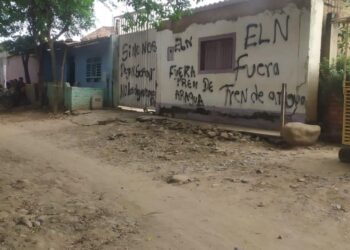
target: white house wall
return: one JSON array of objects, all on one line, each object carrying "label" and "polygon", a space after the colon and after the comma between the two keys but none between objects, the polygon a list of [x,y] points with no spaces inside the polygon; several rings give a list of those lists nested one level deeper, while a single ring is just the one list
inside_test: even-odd
[{"label": "white house wall", "polygon": [[[157,108],[162,112],[189,113],[191,117],[201,116],[233,118],[244,123],[252,123],[252,119],[271,122],[278,120],[281,107],[280,94],[283,82],[287,84],[287,112],[291,120],[305,121],[308,102],[316,102],[318,75],[319,51],[321,42],[320,27],[322,20],[323,6],[321,0],[312,0],[312,4],[316,4],[312,16],[309,8],[299,7],[293,3],[289,3],[281,9],[272,11],[266,10],[253,16],[241,16],[234,20],[222,20],[210,23],[189,25],[183,32],[175,33],[168,29],[157,32],[157,70],[159,87],[157,94]],[[225,34],[235,33],[236,38],[235,69],[232,73],[199,74],[199,39],[212,36],[225,35]],[[174,61],[168,61],[167,55],[168,47],[177,47],[180,51],[174,52]],[[317,107],[312,103],[309,116],[314,118]],[[185,68],[190,70],[192,74],[184,73]],[[312,62],[309,62],[309,55],[313,55]],[[248,77],[247,70],[253,75]],[[254,75],[252,67],[256,67]],[[318,32],[312,29],[320,29]]]}]

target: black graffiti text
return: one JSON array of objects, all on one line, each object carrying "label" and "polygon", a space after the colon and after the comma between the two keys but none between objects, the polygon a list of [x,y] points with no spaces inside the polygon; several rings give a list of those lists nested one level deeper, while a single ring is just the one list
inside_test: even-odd
[{"label": "black graffiti text", "polygon": [[[304,106],[306,101],[306,97],[298,94],[287,93],[286,95],[285,104],[286,102],[286,107],[290,109],[291,108],[297,107],[299,105]],[[282,95],[281,91],[270,91],[268,95],[269,99],[274,102],[275,105],[281,105],[282,101]]]},{"label": "black graffiti text", "polygon": [[177,87],[180,87],[188,89],[198,89],[198,81],[190,79],[182,78],[178,78],[177,81]]},{"label": "black graffiti text", "polygon": [[188,39],[182,39],[181,37],[175,38],[175,44],[174,48],[175,52],[179,52],[184,51],[192,47],[192,36]]},{"label": "black graffiti text", "polygon": [[219,90],[224,90],[225,92],[225,106],[229,105],[230,106],[234,104],[234,102],[239,104],[243,104],[248,102],[248,100],[254,104],[256,103],[261,104],[265,103],[264,102],[263,97],[264,99],[264,93],[261,89],[260,91],[255,83],[253,90],[248,90],[250,89],[246,88],[242,90],[235,89],[235,84],[226,84],[222,86],[221,86]]},{"label": "black graffiti text", "polygon": [[233,101],[240,104],[246,103],[248,100],[248,88],[247,88],[244,90],[234,90],[235,84],[226,84],[222,86],[221,86],[219,90],[225,90],[225,106],[229,106],[233,105]]},{"label": "black graffiti text", "polygon": [[210,92],[213,92],[213,82],[211,81],[207,78],[203,78],[203,92],[208,92],[206,91]]},{"label": "black graffiti text", "polygon": [[237,81],[239,77],[240,72],[242,71],[246,73],[246,77],[251,78],[256,75],[263,77],[269,78],[273,76],[278,76],[280,73],[279,64],[275,62],[270,62],[264,63],[260,62],[249,65],[246,63],[241,62],[246,58],[248,58],[248,54],[247,53],[238,57],[236,61],[236,67],[234,68],[235,76],[235,80]]},{"label": "black graffiti text", "polygon": [[169,78],[177,79],[188,78],[192,78],[196,77],[196,72],[194,68],[194,66],[187,65],[181,66],[171,65],[169,69]]},{"label": "black graffiti text", "polygon": [[129,58],[133,57],[135,58],[140,55],[143,55],[157,52],[157,46],[155,41],[149,42],[145,41],[147,42],[143,42],[141,45],[136,43],[132,44],[124,43],[122,46],[122,61],[124,62]]},{"label": "black graffiti text", "polygon": [[156,102],[156,91],[145,88],[138,88],[138,87],[137,83],[135,86],[131,86],[130,82],[127,83],[129,84],[122,84],[121,86],[120,93],[120,97],[123,98],[129,96],[136,96],[136,97],[137,102],[141,102],[139,101],[146,99],[149,101],[150,105],[150,106],[154,106]]},{"label": "black graffiti text", "polygon": [[196,94],[182,90],[176,90],[175,93],[175,100],[183,102],[185,104],[187,104],[200,107],[204,106],[204,103],[201,95],[200,94]]},{"label": "black graffiti text", "polygon": [[254,47],[259,45],[273,43],[274,45],[277,41],[278,37],[281,37],[283,41],[288,41],[289,31],[289,21],[290,17],[288,14],[285,21],[283,26],[278,18],[276,18],[275,17],[273,30],[274,30],[273,34],[273,38],[267,37],[264,36],[264,31],[262,23],[254,23],[248,24],[246,27],[246,31],[245,44],[244,46],[246,50],[250,47]]},{"label": "black graffiti text", "polygon": [[135,66],[126,67],[124,63],[121,63],[120,70],[120,76],[125,78],[128,79],[131,77],[140,78],[145,78],[151,81],[153,80],[155,72],[155,68],[146,69],[145,67],[141,67],[139,64]]}]

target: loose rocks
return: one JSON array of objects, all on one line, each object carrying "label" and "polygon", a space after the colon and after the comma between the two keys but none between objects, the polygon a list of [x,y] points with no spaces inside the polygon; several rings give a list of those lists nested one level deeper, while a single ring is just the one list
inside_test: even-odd
[{"label": "loose rocks", "polygon": [[167,180],[167,183],[172,183],[185,184],[191,182],[192,180],[191,178],[185,175],[172,175],[174,176],[170,176]]}]

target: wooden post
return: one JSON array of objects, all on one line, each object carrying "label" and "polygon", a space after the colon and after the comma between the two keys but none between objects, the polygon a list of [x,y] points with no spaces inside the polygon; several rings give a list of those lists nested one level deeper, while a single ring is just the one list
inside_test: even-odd
[{"label": "wooden post", "polygon": [[285,120],[286,104],[286,88],[287,84],[285,83],[282,84],[281,99],[281,105],[280,122],[280,134],[282,137],[283,129],[285,124]]}]

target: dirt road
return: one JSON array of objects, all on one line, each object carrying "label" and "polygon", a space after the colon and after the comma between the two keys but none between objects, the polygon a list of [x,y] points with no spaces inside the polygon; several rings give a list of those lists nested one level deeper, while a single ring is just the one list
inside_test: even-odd
[{"label": "dirt road", "polygon": [[[135,114],[120,112],[81,115],[74,117],[53,117],[37,112],[0,115],[0,249],[280,249],[350,249],[350,168],[337,162],[336,156],[337,148],[325,145],[305,149],[281,149],[256,138],[241,136],[239,140],[221,140],[219,136],[213,138],[192,131],[199,126],[177,123],[174,127],[170,121],[135,122]],[[166,179],[173,174],[187,175],[191,182],[184,184],[167,184]],[[102,117],[107,117],[104,124],[98,122]]]}]

